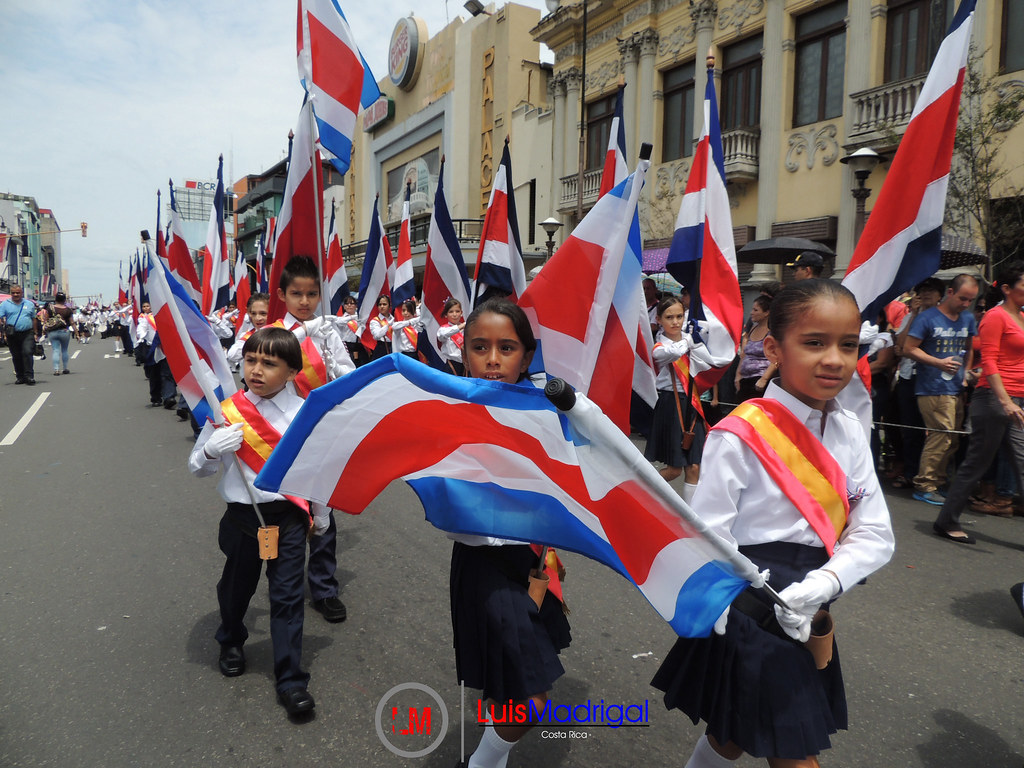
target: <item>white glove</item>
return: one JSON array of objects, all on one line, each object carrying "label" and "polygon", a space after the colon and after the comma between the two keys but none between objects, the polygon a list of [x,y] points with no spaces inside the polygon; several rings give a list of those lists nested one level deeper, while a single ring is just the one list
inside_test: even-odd
[{"label": "white glove", "polygon": [[805,643],[809,637],[811,619],[821,606],[836,596],[841,590],[841,586],[836,576],[825,570],[813,570],[807,574],[801,582],[794,583],[782,590],[779,597],[790,606],[790,611],[775,605],[775,612],[780,625],[788,636]]},{"label": "white glove", "polygon": [[330,514],[329,509],[325,514],[316,516],[313,519],[312,536],[320,536],[327,532],[330,525]]},{"label": "white glove", "polygon": [[204,447],[204,454],[211,459],[216,459],[226,454],[236,452],[243,442],[242,423],[236,423],[228,426],[216,428]]},{"label": "white glove", "polygon": [[713,628],[714,633],[721,636],[725,634],[730,611],[730,607],[727,606],[721,615],[716,621]]}]

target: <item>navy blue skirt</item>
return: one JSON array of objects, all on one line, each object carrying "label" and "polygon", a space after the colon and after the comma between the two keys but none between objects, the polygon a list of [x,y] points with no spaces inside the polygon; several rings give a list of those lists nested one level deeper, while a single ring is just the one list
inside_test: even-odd
[{"label": "navy blue skirt", "polygon": [[[702,719],[707,725],[707,731],[721,744],[732,742],[754,757],[767,758],[802,759],[830,748],[830,735],[847,727],[847,708],[838,651],[833,643],[833,659],[824,670],[817,670],[811,654],[801,646],[762,629],[751,619],[733,608],[724,637],[714,634],[707,638],[679,638],[650,684],[665,693],[665,707],[681,709],[695,724]],[[740,548],[759,568],[771,568],[770,584],[779,591],[825,563],[828,557],[824,549],[788,543],[773,543]]]},{"label": "navy blue skirt", "polygon": [[689,450],[684,452],[681,447],[682,431],[676,406],[674,391],[659,390],[653,418],[651,433],[644,452],[645,458],[650,461],[660,461],[671,467],[684,467],[693,464],[700,464],[707,431],[706,423],[692,408],[687,412],[685,396],[680,391],[680,403],[686,423],[693,421],[695,436]]},{"label": "navy blue skirt", "polygon": [[559,601],[548,592],[539,611],[527,590],[528,572],[537,565],[538,557],[528,545],[488,546],[469,546],[455,541],[452,553],[450,587],[457,675],[468,687],[482,690],[484,699],[520,701],[550,691],[555,680],[565,673],[557,654],[571,642],[569,626]]}]

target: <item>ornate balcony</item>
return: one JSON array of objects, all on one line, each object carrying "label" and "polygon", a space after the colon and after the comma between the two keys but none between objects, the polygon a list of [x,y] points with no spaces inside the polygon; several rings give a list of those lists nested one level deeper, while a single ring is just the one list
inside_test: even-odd
[{"label": "ornate balcony", "polygon": [[760,131],[756,129],[733,129],[723,133],[722,138],[726,177],[728,181],[752,181],[758,178]]},{"label": "ornate balcony", "polygon": [[[578,174],[574,173],[561,178],[561,194],[558,207],[559,212],[565,214],[575,212],[577,205],[577,196]],[[585,171],[583,178],[583,206],[585,210],[593,206],[598,197],[603,169]]]},{"label": "ornate balcony", "polygon": [[853,106],[849,138],[850,146],[888,145],[904,133],[925,81],[925,74],[911,78],[888,83],[849,95]]}]

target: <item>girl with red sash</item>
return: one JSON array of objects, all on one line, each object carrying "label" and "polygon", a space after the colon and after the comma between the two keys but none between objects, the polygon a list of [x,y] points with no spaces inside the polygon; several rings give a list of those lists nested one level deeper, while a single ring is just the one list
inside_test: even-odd
[{"label": "girl with red sash", "polygon": [[342,340],[345,345],[354,364],[358,367],[368,362],[368,353],[360,341],[363,329],[358,320],[358,305],[356,299],[350,295],[345,297],[342,304],[343,313],[340,319],[343,325],[339,328]]},{"label": "girl with red sash", "polygon": [[394,322],[392,326],[394,334],[394,349],[399,352],[414,359],[419,359],[417,353],[417,347],[419,328],[419,318],[417,312],[418,308],[415,299],[410,299],[402,303],[400,310],[403,319]]},{"label": "girl with red sash", "polygon": [[[228,362],[234,366],[238,366],[241,362],[244,343],[252,336],[255,331],[267,325],[269,317],[269,306],[270,296],[266,293],[257,292],[250,297],[247,303],[247,318],[242,327],[242,331],[237,336],[233,344],[227,353]],[[246,325],[252,326],[246,330]]]},{"label": "girl with red sash", "polygon": [[464,341],[463,330],[466,324],[463,317],[462,303],[450,297],[445,303],[442,313],[447,322],[438,329],[437,336],[437,342],[442,357],[450,368],[451,372],[458,376],[465,375],[462,352]]},{"label": "girl with red sash", "polygon": [[392,325],[393,321],[390,296],[383,295],[378,298],[377,305],[377,312],[369,319],[369,326],[372,337],[377,343],[371,354],[371,359],[377,359],[391,353],[392,349],[393,335]]},{"label": "girl with red sash", "polygon": [[769,581],[792,610],[772,609],[755,590],[745,591],[719,619],[710,638],[679,638],[651,683],[665,693],[665,706],[682,710],[695,724],[701,719],[707,724],[686,768],[725,767],[745,753],[765,759],[772,768],[812,768],[819,765],[816,755],[830,746],[830,735],[847,727],[846,701],[838,651],[833,641],[833,660],[820,671],[805,646],[812,615],[891,559],[894,543],[888,511],[876,477],[864,429],[854,415],[837,406],[834,397],[850,380],[857,365],[860,317],[853,295],[836,282],[814,279],[797,282],[775,296],[764,351],[780,372],[761,398],[746,402],[714,427],[707,438],[703,475],[693,500],[694,510],[719,534],[771,575]]}]

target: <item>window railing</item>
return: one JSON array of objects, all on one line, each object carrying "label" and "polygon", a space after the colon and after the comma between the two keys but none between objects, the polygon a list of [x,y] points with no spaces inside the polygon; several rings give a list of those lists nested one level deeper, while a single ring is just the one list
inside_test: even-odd
[{"label": "window railing", "polygon": [[[561,194],[559,204],[559,212],[567,213],[575,210],[577,205],[578,174],[574,173],[561,178]],[[596,203],[599,193],[603,169],[599,168],[584,172],[583,179],[583,207],[587,208]]]},{"label": "window railing", "polygon": [[888,83],[849,95],[853,105],[852,122],[849,135],[851,142],[868,138],[883,138],[892,134],[902,134],[908,124],[924,83],[925,75],[920,75],[915,77]]},{"label": "window railing", "polygon": [[722,136],[724,160],[727,179],[732,180],[757,180],[758,174],[760,134],[759,129],[751,129],[741,128],[723,132]]}]

